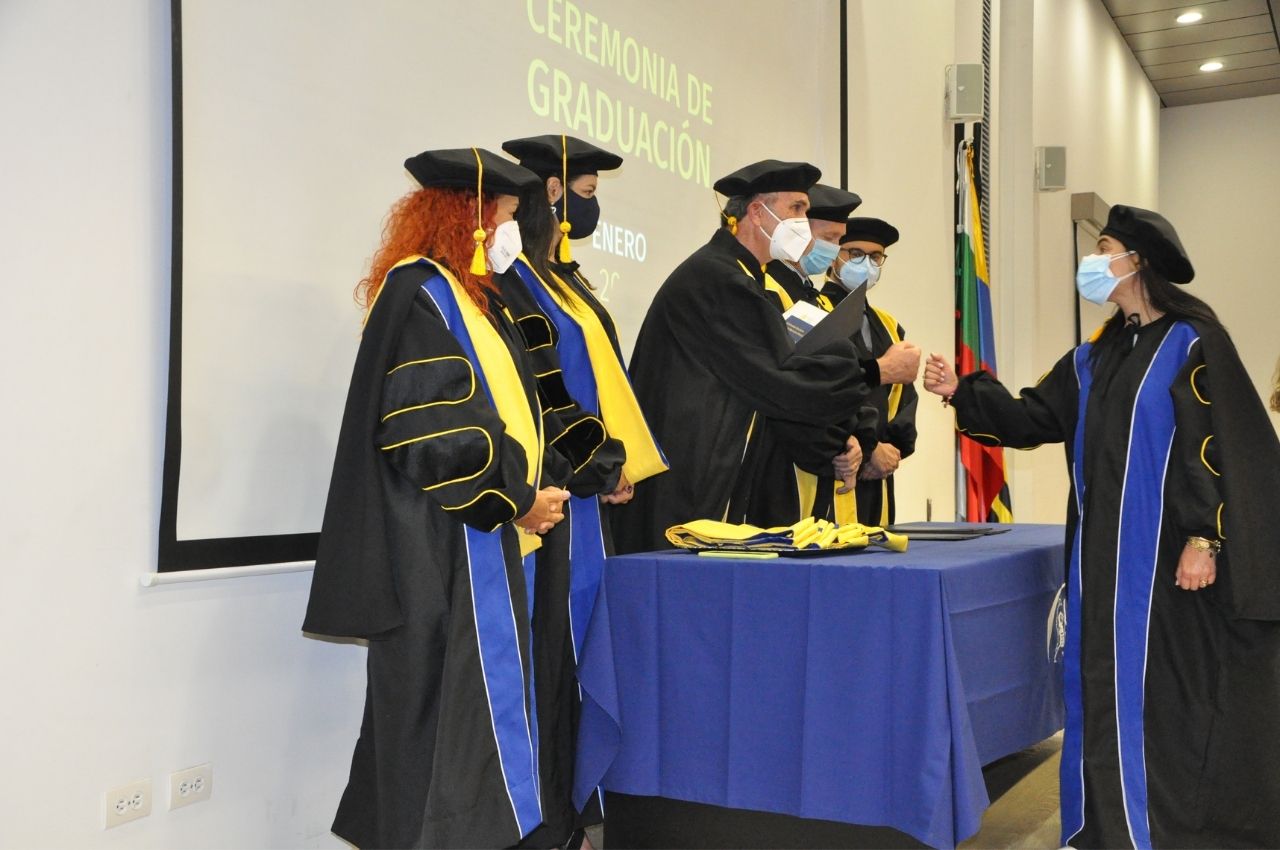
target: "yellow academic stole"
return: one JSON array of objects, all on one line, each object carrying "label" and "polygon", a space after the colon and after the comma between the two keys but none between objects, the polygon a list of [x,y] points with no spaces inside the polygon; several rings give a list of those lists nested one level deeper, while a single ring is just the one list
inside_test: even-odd
[{"label": "yellow academic stole", "polygon": [[[416,254],[396,264],[396,268],[421,261],[431,265],[448,284],[478,362],[473,364],[481,373],[489,389],[491,399],[508,433],[524,450],[527,463],[526,483],[538,489],[544,445],[540,414],[535,416],[529,405],[523,382],[509,349],[492,322],[473,301],[463,286],[446,267],[428,258]],[[519,538],[522,557],[540,548],[542,539],[540,535],[520,533]]]}]

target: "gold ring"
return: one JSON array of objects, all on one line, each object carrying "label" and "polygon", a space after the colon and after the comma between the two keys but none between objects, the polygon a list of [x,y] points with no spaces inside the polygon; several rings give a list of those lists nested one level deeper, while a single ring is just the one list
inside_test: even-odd
[{"label": "gold ring", "polygon": [[1204,588],[1208,586],[1208,582],[1204,580],[1201,580],[1199,584],[1200,588]]}]

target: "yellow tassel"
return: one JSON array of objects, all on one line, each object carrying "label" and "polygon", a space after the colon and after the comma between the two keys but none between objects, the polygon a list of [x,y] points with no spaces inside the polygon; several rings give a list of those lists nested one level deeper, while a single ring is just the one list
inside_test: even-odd
[{"label": "yellow tassel", "polygon": [[473,233],[473,237],[476,242],[476,245],[470,267],[471,274],[478,277],[488,273],[484,245],[486,234],[483,229],[477,228]]},{"label": "yellow tassel", "polygon": [[727,216],[727,222],[728,222],[731,234],[732,235],[736,236],[737,232],[737,225],[738,221],[735,216]]},{"label": "yellow tassel", "polygon": [[477,277],[484,276],[488,271],[484,247],[486,233],[483,227],[483,163],[477,148],[472,147],[472,151],[477,163],[477,183],[476,192],[477,220],[477,228],[472,232],[476,245],[470,267],[471,274]]},{"label": "yellow tassel", "polygon": [[567,136],[562,133],[562,172],[561,176],[562,186],[562,198],[564,202],[564,216],[559,225],[559,229],[562,235],[559,247],[559,259],[562,264],[568,264],[572,262],[572,254],[568,236],[571,226],[568,220],[568,208],[569,202],[567,196],[570,190],[567,172]]},{"label": "yellow tassel", "polygon": [[562,235],[559,247],[559,261],[563,264],[568,264],[572,262],[572,256],[569,237],[568,235],[571,228],[570,222],[562,221],[559,225],[559,229]]}]

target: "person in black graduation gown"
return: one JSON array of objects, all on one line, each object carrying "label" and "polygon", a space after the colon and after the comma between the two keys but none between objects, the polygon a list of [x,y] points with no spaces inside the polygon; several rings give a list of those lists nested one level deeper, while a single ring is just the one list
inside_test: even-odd
[{"label": "person in black graduation gown", "polygon": [[750,165],[716,182],[715,190],[727,196],[722,225],[706,244],[675,269],[656,294],[639,333],[630,366],[636,396],[672,469],[638,490],[631,504],[618,507],[613,529],[619,552],[670,548],[664,533],[672,525],[702,518],[742,522],[753,477],[743,459],[760,416],[788,417],[808,425],[835,425],[860,407],[868,388],[850,342],[840,342],[812,355],[796,355],[775,300],[765,292],[763,266],[771,259],[799,260],[812,239],[805,215],[809,204],[806,192],[821,175],[813,165],[767,160]]},{"label": "person in black graduation gown", "polygon": [[537,185],[537,176],[486,150],[425,151],[404,163],[421,187],[402,198],[388,216],[383,242],[357,292],[368,310],[343,418],[305,621],[307,633],[368,639],[368,681],[364,720],[332,831],[360,847],[503,847],[535,834],[541,822],[535,708],[531,695],[530,601],[523,558],[561,518],[567,467],[545,448],[533,373],[523,358],[525,346],[498,295],[490,270],[499,271],[520,251],[513,216],[518,194]]},{"label": "person in black graduation gown", "polygon": [[951,401],[959,430],[983,442],[1021,448],[1049,442],[1064,442],[1071,479],[1067,533],[1067,628],[1063,670],[1067,713],[1060,782],[1063,843],[1078,847],[1280,847],[1280,595],[1280,442],[1225,330],[1207,305],[1171,283],[1188,283],[1195,273],[1172,226],[1156,212],[1115,205],[1098,242],[1098,253],[1081,260],[1076,285],[1088,300],[1115,303],[1119,309],[1091,340],[1063,356],[1039,383],[1015,397],[984,371],[957,379],[947,359],[932,354],[926,367],[925,388]]},{"label": "person in black graduation gown", "polygon": [[[762,526],[789,524],[804,516],[815,516],[842,524],[855,521],[870,525],[883,525],[890,521],[882,518],[881,482],[869,478],[882,467],[870,464],[874,454],[879,464],[887,450],[881,445],[891,395],[895,401],[908,389],[913,409],[915,393],[911,386],[919,372],[920,350],[900,337],[872,350],[859,333],[852,340],[870,389],[866,404],[845,424],[822,429],[781,420],[766,419],[760,441],[766,460],[754,467],[776,483],[787,479],[793,486],[754,487],[747,521]],[[833,262],[839,265],[848,254],[842,247],[847,240],[851,214],[862,202],[855,193],[819,184],[809,189],[810,205],[808,216],[814,237],[813,245],[797,264],[774,259],[766,268],[766,288],[777,297],[784,312],[801,300],[829,312],[848,294],[846,289],[818,291],[808,275],[830,275]],[[853,439],[858,447],[832,464],[831,456],[850,446]]]},{"label": "person in black graduation gown", "polygon": [[[917,432],[915,418],[918,396],[912,375],[908,380],[882,380],[872,391],[869,402],[876,411],[876,434],[864,447],[865,460],[859,472],[856,491],[858,517],[863,524],[881,526],[892,524],[896,518],[893,476],[902,461],[914,453]],[[865,284],[868,294],[877,284],[887,257],[886,250],[900,239],[897,228],[881,219],[866,217],[855,217],[848,220],[841,238],[839,255],[828,273],[828,279],[821,291],[833,303],[838,304],[852,291]],[[904,341],[906,331],[891,314],[874,306],[867,300],[861,331],[853,337],[861,358],[880,358]]]},{"label": "person in black graduation gown", "polygon": [[576,736],[581,703],[576,676],[577,663],[611,541],[600,503],[621,504],[630,500],[635,483],[664,470],[666,464],[648,432],[626,376],[612,319],[572,260],[568,240],[590,237],[599,218],[598,171],[619,168],[622,158],[572,136],[546,135],[506,141],[501,147],[540,177],[541,185],[517,213],[524,251],[502,279],[501,290],[526,338],[539,383],[539,395],[548,424],[548,441],[569,459],[574,471],[567,485],[573,496],[566,505],[567,521],[546,535],[536,558],[534,655],[542,745],[544,825],[577,830],[569,846],[582,844],[581,828],[601,821],[599,801],[593,798],[576,807],[572,799]]},{"label": "person in black graduation gown", "polygon": [[[874,432],[870,409],[864,405],[833,425],[819,426],[777,417],[761,416],[744,456],[744,467],[751,475],[744,515],[745,522],[762,527],[789,525],[810,514],[831,519],[836,504],[853,506],[852,492],[863,455],[863,443]],[[819,294],[808,275],[823,273],[835,257],[844,220],[862,202],[858,194],[817,183],[807,191],[810,203],[806,213],[812,237],[808,250],[796,261],[774,258],[765,265],[764,287],[785,317],[799,302],[829,313],[833,305]],[[876,364],[859,363],[868,379]],[[851,509],[839,518],[853,521]]]}]

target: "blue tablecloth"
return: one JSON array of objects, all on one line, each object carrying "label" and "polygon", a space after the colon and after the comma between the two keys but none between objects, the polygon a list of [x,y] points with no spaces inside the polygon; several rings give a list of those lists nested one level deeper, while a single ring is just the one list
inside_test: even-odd
[{"label": "blue tablecloth", "polygon": [[1051,613],[1064,573],[1062,526],[1020,525],[1003,534],[959,542],[914,541],[906,554],[875,550],[812,559],[726,560],[673,551],[609,558],[579,666],[584,699],[579,739],[576,794],[580,802],[599,784],[605,790],[899,829],[934,847],[951,847],[976,832],[988,801],[980,766],[1042,740],[1062,726],[1061,674]]}]

